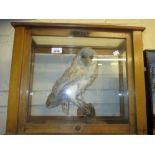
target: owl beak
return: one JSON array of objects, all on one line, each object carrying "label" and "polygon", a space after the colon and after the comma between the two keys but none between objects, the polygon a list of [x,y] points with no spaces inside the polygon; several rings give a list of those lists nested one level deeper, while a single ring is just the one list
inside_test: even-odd
[{"label": "owl beak", "polygon": [[86,61],[88,65],[91,63],[91,59],[89,58],[88,57]]}]

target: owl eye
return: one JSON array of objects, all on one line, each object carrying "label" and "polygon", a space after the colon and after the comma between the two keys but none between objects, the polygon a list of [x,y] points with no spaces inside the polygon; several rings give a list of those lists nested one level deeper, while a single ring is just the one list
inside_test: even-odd
[{"label": "owl eye", "polygon": [[87,57],[84,55],[80,56],[84,59]]},{"label": "owl eye", "polygon": [[90,56],[90,59],[93,59],[93,56]]}]

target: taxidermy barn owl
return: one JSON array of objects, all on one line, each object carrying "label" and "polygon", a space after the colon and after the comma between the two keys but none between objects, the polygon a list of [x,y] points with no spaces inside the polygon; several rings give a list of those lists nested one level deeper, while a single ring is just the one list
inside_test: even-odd
[{"label": "taxidermy barn owl", "polygon": [[49,95],[47,99],[46,104],[47,108],[52,108],[57,106],[62,105],[62,109],[64,113],[69,114],[69,105],[73,103],[74,104],[76,105],[83,115],[87,116],[94,115],[95,111],[91,103],[86,103],[83,99],[83,95],[85,91],[94,81],[97,76],[98,68],[97,62],[92,60],[96,55],[95,50],[91,49],[92,48],[85,47],[80,50],[78,54],[74,57],[73,61],[69,68],[67,68],[63,74],[55,83],[52,89],[52,91]]}]

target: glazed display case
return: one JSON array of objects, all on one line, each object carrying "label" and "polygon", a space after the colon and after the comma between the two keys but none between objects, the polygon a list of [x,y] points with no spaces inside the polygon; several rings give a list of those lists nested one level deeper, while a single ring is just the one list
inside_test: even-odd
[{"label": "glazed display case", "polygon": [[147,107],[146,105],[147,109],[147,118],[148,130],[148,134],[155,134],[155,50],[144,50],[144,60],[145,64],[144,62],[145,70],[145,76],[146,92],[146,99]]},{"label": "glazed display case", "polygon": [[144,86],[139,87],[144,80],[142,46],[142,40],[141,35],[144,28],[140,27],[130,27],[106,25],[72,24],[30,23],[11,23],[15,28],[15,35],[10,85],[8,113],[7,128],[7,134],[145,134],[147,130],[146,123],[145,94]]}]

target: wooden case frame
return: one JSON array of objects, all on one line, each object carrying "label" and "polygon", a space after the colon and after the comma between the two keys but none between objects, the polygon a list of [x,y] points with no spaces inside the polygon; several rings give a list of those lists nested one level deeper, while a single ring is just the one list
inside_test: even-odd
[{"label": "wooden case frame", "polygon": [[[142,27],[127,27],[123,26],[101,25],[79,24],[69,24],[33,23],[12,23],[15,28],[15,34],[12,61],[10,84],[8,105],[7,126],[6,133],[9,134],[147,134],[146,109],[145,95],[144,78],[144,73],[142,41],[142,31],[145,29]],[[30,77],[30,62],[32,55],[31,49],[32,39],[32,35],[53,35],[57,30],[62,36],[62,33],[66,34],[68,29],[79,29],[96,30],[96,31],[100,30],[98,35],[105,37],[120,38],[125,38],[127,46],[127,64],[128,68],[127,72],[128,76],[128,83],[129,105],[129,123],[127,124],[80,124],[80,129],[76,130],[79,124],[75,123],[65,123],[65,121],[61,123],[50,123],[47,121],[43,122],[35,123],[35,120],[30,120],[28,116],[28,96]]]}]

